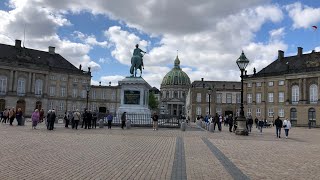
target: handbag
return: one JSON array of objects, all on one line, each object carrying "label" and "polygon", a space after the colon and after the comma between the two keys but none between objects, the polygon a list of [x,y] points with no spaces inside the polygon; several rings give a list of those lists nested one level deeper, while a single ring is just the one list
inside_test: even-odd
[{"label": "handbag", "polygon": [[283,125],[283,128],[286,128],[287,126],[288,125]]}]

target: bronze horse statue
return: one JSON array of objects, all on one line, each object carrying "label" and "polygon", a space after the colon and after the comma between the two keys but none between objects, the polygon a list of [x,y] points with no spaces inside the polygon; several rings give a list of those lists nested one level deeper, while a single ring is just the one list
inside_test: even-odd
[{"label": "bronze horse statue", "polygon": [[138,48],[138,44],[137,44],[132,57],[131,60],[131,66],[130,71],[131,77],[137,77],[136,74],[137,76],[137,71],[139,68],[140,72],[140,78],[142,74],[142,69],[144,68],[143,61],[143,54],[140,52],[147,53]]}]

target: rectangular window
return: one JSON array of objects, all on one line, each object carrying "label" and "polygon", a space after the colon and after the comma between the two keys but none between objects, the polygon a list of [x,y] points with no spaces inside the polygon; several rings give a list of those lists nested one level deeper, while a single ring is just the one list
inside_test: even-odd
[{"label": "rectangular window", "polygon": [[54,104],[53,101],[50,101],[49,104],[49,110],[52,110],[54,108]]},{"label": "rectangular window", "polygon": [[39,95],[38,96],[42,95],[43,81],[39,79],[38,78],[35,82],[35,95]]},{"label": "rectangular window", "polygon": [[222,109],[218,107],[217,109],[216,107],[216,114],[217,112],[220,116],[222,113]]},{"label": "rectangular window", "polygon": [[236,103],[241,103],[241,95],[242,94],[238,93],[236,95]]},{"label": "rectangular window", "polygon": [[[207,94],[206,95],[206,102],[209,102],[209,95],[211,100],[211,95]],[[211,101],[210,100],[210,102],[211,102]]]},{"label": "rectangular window", "polygon": [[50,86],[49,91],[50,96],[55,96],[55,86]]},{"label": "rectangular window", "polygon": [[51,75],[50,78],[50,80],[56,80],[56,77],[53,75]]},{"label": "rectangular window", "polygon": [[73,89],[72,93],[72,97],[75,98],[77,98],[77,89]]},{"label": "rectangular window", "polygon": [[250,82],[248,82],[247,85],[247,87],[252,87],[252,83]]},{"label": "rectangular window", "polygon": [[261,87],[261,82],[257,82],[256,85],[256,87]]},{"label": "rectangular window", "polygon": [[279,102],[284,102],[284,92],[279,92]]},{"label": "rectangular window", "polygon": [[96,99],[96,91],[94,89],[92,92],[92,99]]},{"label": "rectangular window", "polygon": [[284,84],[284,80],[279,80],[278,84],[279,86],[283,86]]},{"label": "rectangular window", "polygon": [[274,113],[273,108],[269,108],[268,111],[268,117],[273,117]]},{"label": "rectangular window", "polygon": [[61,87],[61,97],[65,97],[66,95],[66,88],[65,87]]},{"label": "rectangular window", "polygon": [[81,81],[83,82],[82,83],[86,84],[87,82],[87,80],[85,79]]},{"label": "rectangular window", "polygon": [[25,95],[25,86],[26,82],[25,84],[25,79],[21,78],[18,79],[17,94],[20,95]]},{"label": "rectangular window", "polygon": [[[209,114],[209,107],[206,107],[206,114]],[[210,111],[210,113],[211,113],[211,112]]]},{"label": "rectangular window", "polygon": [[250,93],[248,94],[247,95],[247,101],[248,105],[250,103],[252,103],[252,94]]},{"label": "rectangular window", "polygon": [[86,98],[86,90],[82,90],[81,92],[81,96],[82,98]]},{"label": "rectangular window", "polygon": [[252,110],[253,109],[249,108],[247,110],[247,116],[251,116],[252,114]]},{"label": "rectangular window", "polygon": [[77,107],[76,104],[72,104],[72,111],[76,111]]},{"label": "rectangular window", "polygon": [[59,107],[59,111],[63,111],[64,109],[64,102],[60,102]]},{"label": "rectangular window", "polygon": [[230,104],[232,103],[232,94],[231,93],[227,93],[226,96],[226,102]]},{"label": "rectangular window", "polygon": [[[106,97],[106,91],[102,90],[102,99],[104,99],[105,101]],[[163,95],[165,95],[164,93]]]},{"label": "rectangular window", "polygon": [[76,82],[74,83],[78,82],[78,78],[74,78],[73,82]]},{"label": "rectangular window", "polygon": [[268,102],[273,103],[274,102],[273,93],[268,93]]},{"label": "rectangular window", "polygon": [[113,100],[113,102],[116,98],[116,92],[112,92],[111,96],[111,100]]},{"label": "rectangular window", "polygon": [[222,94],[221,93],[217,93],[216,96],[216,103],[222,103]]},{"label": "rectangular window", "polygon": [[268,84],[269,87],[274,86],[274,82],[273,81],[269,81]]},{"label": "rectangular window", "polygon": [[261,103],[261,93],[256,93],[256,103]]},{"label": "rectangular window", "polygon": [[1,77],[0,78],[0,94],[4,95],[5,93],[6,95],[7,85],[7,77],[3,76]]},{"label": "rectangular window", "polygon": [[261,110],[262,109],[258,108],[256,110],[256,116],[259,117],[261,116]]},{"label": "rectangular window", "polygon": [[279,117],[283,118],[284,116],[284,109],[282,108],[280,108],[278,114]]},{"label": "rectangular window", "polygon": [[196,101],[199,102],[201,102],[201,93],[197,93]]},{"label": "rectangular window", "polygon": [[67,81],[67,78],[65,77],[60,78],[63,80],[61,81]]},{"label": "rectangular window", "polygon": [[198,106],[196,110],[196,114],[199,115],[201,115],[201,107]]}]

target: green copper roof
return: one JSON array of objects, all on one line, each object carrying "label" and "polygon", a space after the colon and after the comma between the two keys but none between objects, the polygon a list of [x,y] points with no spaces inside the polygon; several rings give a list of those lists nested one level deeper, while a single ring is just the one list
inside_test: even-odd
[{"label": "green copper roof", "polygon": [[162,81],[161,85],[189,85],[191,84],[190,79],[186,73],[180,68],[180,61],[178,57],[179,56],[177,56],[174,62],[174,68],[166,74]]}]

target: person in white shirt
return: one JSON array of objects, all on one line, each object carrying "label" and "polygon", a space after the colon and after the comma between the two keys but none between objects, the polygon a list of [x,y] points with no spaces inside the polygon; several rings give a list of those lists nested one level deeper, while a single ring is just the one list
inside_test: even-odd
[{"label": "person in white shirt", "polygon": [[288,138],[289,130],[290,128],[291,130],[291,124],[290,119],[289,121],[287,117],[283,122],[283,127],[285,131],[286,138]]}]

